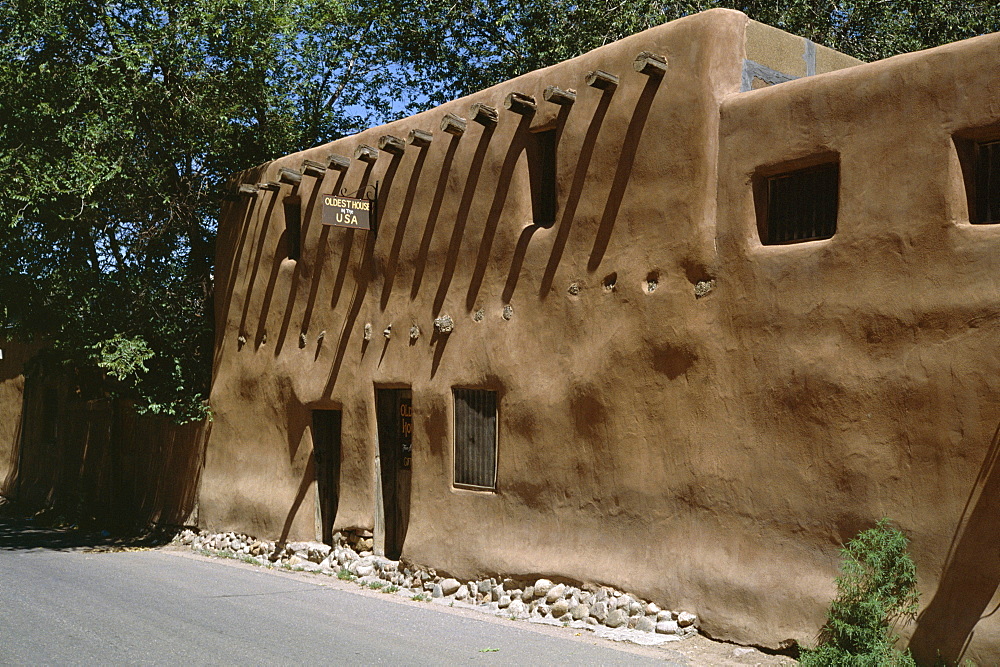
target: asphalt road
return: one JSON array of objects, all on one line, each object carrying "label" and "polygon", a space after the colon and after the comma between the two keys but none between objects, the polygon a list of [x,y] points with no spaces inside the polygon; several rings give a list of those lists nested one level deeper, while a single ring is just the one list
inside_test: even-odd
[{"label": "asphalt road", "polygon": [[305,662],[332,662],[338,664],[451,664],[455,663],[613,665],[658,664],[679,654],[664,650],[658,657],[618,649],[603,640],[578,638],[565,628],[538,628],[388,595],[363,590],[352,584],[314,575],[274,572],[237,563],[160,550],[97,552],[86,549],[96,541],[57,535],[0,519],[0,664],[281,664]]}]

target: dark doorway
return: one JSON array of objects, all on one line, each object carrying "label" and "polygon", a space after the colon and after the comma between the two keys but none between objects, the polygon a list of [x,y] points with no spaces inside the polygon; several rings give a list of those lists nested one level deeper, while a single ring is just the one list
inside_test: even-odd
[{"label": "dark doorway", "polygon": [[342,414],[340,410],[313,410],[312,434],[318,496],[318,511],[323,543],[332,545],[333,528],[338,506],[341,448],[341,420]]},{"label": "dark doorway", "polygon": [[385,556],[392,559],[399,559],[405,538],[409,516],[412,452],[412,394],[410,389],[376,389],[376,410],[381,473],[382,507],[384,514]]}]

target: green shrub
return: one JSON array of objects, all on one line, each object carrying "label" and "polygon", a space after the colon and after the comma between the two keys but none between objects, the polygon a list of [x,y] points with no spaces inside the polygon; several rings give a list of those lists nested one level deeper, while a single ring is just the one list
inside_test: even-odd
[{"label": "green shrub", "polygon": [[897,624],[908,622],[916,617],[919,595],[917,591],[915,566],[907,550],[909,540],[884,517],[873,528],[863,531],[842,550],[841,574],[836,580],[838,593],[827,611],[827,620],[820,634],[818,648],[803,650],[800,663],[806,667],[833,665],[853,667],[915,666],[912,656],[895,648],[896,637],[894,630]]}]

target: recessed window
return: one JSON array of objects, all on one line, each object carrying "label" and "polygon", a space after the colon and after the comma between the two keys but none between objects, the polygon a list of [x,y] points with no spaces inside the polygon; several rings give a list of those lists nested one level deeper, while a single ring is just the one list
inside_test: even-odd
[{"label": "recessed window", "polygon": [[975,224],[995,224],[1000,223],[1000,141],[991,141],[975,143],[975,166],[974,209],[971,213],[971,222]]},{"label": "recessed window", "polygon": [[548,228],[555,223],[557,204],[556,181],[556,168],[557,144],[556,129],[532,132],[528,149],[529,178],[531,190],[533,223]]},{"label": "recessed window", "polygon": [[494,391],[474,389],[459,389],[454,389],[455,485],[486,490],[496,490],[497,419],[497,395]]},{"label": "recessed window", "polygon": [[290,197],[283,200],[286,231],[285,232],[286,239],[287,259],[296,260],[300,259],[301,245],[301,209],[298,197]]},{"label": "recessed window", "polygon": [[758,226],[761,242],[766,245],[786,244],[831,238],[836,233],[839,181],[839,163],[833,162],[761,177],[756,184],[755,197],[757,204]]}]

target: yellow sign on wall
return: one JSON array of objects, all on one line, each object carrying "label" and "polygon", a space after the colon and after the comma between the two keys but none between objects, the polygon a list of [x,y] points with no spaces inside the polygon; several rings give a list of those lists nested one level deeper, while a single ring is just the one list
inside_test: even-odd
[{"label": "yellow sign on wall", "polygon": [[375,217],[375,201],[334,195],[324,195],[322,219],[323,224],[354,229],[371,230]]}]

